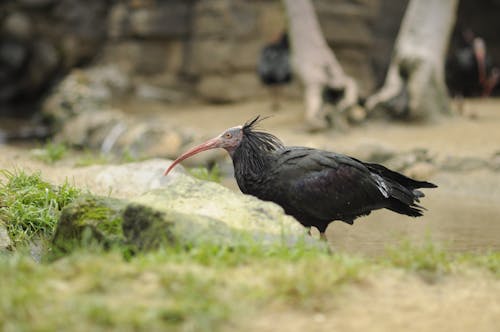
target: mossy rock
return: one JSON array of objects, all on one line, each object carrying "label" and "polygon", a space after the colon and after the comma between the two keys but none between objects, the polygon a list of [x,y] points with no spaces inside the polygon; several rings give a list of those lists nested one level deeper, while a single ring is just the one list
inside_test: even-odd
[{"label": "mossy rock", "polygon": [[274,203],[261,201],[254,197],[234,192],[216,183],[198,180],[183,174],[178,174],[178,177],[170,178],[168,186],[150,191],[130,201],[99,197],[86,196],[70,204],[63,209],[53,240],[55,254],[69,252],[76,246],[87,246],[96,244],[102,247],[122,246],[126,250],[140,251],[149,250],[164,246],[176,246],[189,247],[207,244],[233,246],[258,245],[271,246],[282,245],[287,246],[304,245],[324,248],[324,244],[308,236],[305,229],[294,219],[284,213],[283,209]]},{"label": "mossy rock", "polygon": [[[244,245],[246,243],[268,245],[281,245],[293,246],[300,242],[309,245],[320,246],[323,245],[306,234],[306,229],[297,222],[293,217],[286,215],[281,207],[271,202],[264,202],[252,196],[234,192],[216,183],[198,180],[186,175],[179,174],[165,187],[150,191],[134,199],[125,212],[123,225],[126,238],[139,248],[143,248],[147,242],[144,237],[147,232],[149,239],[153,243],[161,242],[163,237],[169,243],[176,243],[193,245],[202,244]],[[153,241],[154,236],[160,237]],[[151,218],[145,217],[152,214]]]},{"label": "mossy rock", "polygon": [[133,203],[128,205],[124,213],[123,231],[129,245],[139,251],[154,249],[163,246],[179,246],[190,247],[205,244],[228,245],[244,244],[244,240],[250,239],[247,233],[237,230],[218,220],[207,216],[203,216],[153,208],[147,205]]},{"label": "mossy rock", "polygon": [[63,253],[69,252],[76,246],[95,244],[103,245],[104,247],[108,247],[125,243],[125,238],[122,230],[123,212],[127,204],[126,201],[110,198],[91,196],[83,196],[67,206],[63,209],[52,241],[54,250]]}]

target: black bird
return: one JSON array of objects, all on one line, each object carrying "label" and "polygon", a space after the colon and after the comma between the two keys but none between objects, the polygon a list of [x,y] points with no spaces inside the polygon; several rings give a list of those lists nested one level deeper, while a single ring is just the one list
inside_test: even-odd
[{"label": "black bird", "polygon": [[483,39],[476,36],[471,30],[467,29],[462,34],[458,47],[452,54],[446,64],[446,76],[447,84],[452,94],[463,97],[484,96],[488,96],[498,82],[498,76],[490,58],[487,52],[485,43]]},{"label": "black bird", "polygon": [[279,109],[278,96],[281,87],[286,84],[290,83],[292,79],[292,70],[290,62],[290,54],[288,34],[284,32],[282,32],[278,39],[264,46],[261,51],[258,63],[257,72],[261,82],[265,85],[271,88],[273,102],[271,107],[276,110]]},{"label": "black bird", "polygon": [[435,184],[423,181],[417,181],[377,164],[363,162],[346,155],[304,147],[285,147],[278,138],[269,133],[255,130],[255,126],[260,121],[258,117],[240,126],[229,128],[218,136],[186,152],[176,159],[164,173],[165,176],[181,161],[202,151],[217,148],[224,148],[232,158],[237,182],[241,191],[267,201],[272,201],[283,207],[286,213],[293,216],[305,227],[316,226],[324,239],[324,233],[329,223],[337,219],[352,225],[357,217],[368,215],[373,210],[385,208],[401,214],[417,217],[422,215],[424,208],[416,203],[425,195],[417,188],[436,188]]},{"label": "black bird", "polygon": [[290,63],[290,57],[289,42],[287,33],[283,32],[277,40],[266,45],[261,51],[257,69],[259,77],[262,83],[266,85],[277,85],[289,83],[292,78],[292,71]]}]

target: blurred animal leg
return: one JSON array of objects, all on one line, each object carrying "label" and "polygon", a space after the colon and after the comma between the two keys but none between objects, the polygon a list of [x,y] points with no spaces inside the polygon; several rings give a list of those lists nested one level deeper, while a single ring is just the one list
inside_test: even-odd
[{"label": "blurred animal leg", "polygon": [[281,87],[279,86],[274,86],[270,89],[271,91],[271,96],[272,100],[271,105],[271,110],[277,112],[275,111],[279,111],[281,108],[280,102],[281,92]]},{"label": "blurred animal leg", "polygon": [[485,81],[483,85],[483,89],[482,96],[485,97],[489,97],[494,89],[498,83],[500,78],[500,71],[498,68],[494,67],[491,71],[490,75]]},{"label": "blurred animal leg", "polygon": [[306,113],[306,120],[308,124],[312,130],[319,130],[324,129],[328,127],[328,123],[322,111],[323,104],[322,97],[322,88],[321,84],[311,83],[306,84],[305,91]]}]

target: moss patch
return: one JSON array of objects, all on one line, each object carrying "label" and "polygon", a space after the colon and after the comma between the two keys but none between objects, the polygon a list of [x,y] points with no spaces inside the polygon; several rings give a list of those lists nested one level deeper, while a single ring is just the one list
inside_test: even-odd
[{"label": "moss patch", "polygon": [[145,207],[138,204],[130,204],[124,212],[124,217],[125,221],[123,225],[123,231],[128,240],[128,243],[133,244],[136,250],[149,250],[158,248],[160,245],[175,244],[175,239],[172,233],[172,227],[175,222],[166,219],[164,214],[151,208]]},{"label": "moss patch", "polygon": [[85,195],[64,208],[61,215],[53,240],[54,249],[62,253],[68,252],[74,249],[75,246],[79,246],[83,244],[87,245],[95,243],[109,247],[116,245],[123,244],[125,239],[122,231],[123,213],[127,202],[116,199]]}]

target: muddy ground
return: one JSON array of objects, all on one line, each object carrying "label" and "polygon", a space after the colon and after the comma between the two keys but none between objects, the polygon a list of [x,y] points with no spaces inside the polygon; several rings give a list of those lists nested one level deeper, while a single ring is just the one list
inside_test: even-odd
[{"label": "muddy ground", "polygon": [[[277,307],[263,315],[232,324],[230,329],[254,331],[333,331],[386,331],[391,329],[411,331],[497,331],[500,314],[500,281],[487,273],[472,271],[450,276],[430,283],[419,277],[396,271],[388,271],[348,288],[333,300],[336,304],[333,310],[320,314],[313,314]],[[474,118],[457,116],[432,124],[415,124],[374,122],[355,127],[346,132],[308,133],[302,124],[301,104],[284,102],[281,111],[272,113],[267,102],[254,102],[237,105],[168,107],[156,104],[126,105],[131,114],[158,118],[162,121],[191,129],[207,137],[214,136],[226,128],[240,124],[258,114],[274,116],[262,123],[262,128],[274,133],[288,145],[303,145],[350,153],[365,145],[377,145],[398,151],[406,151],[416,148],[423,148],[439,158],[457,156],[488,160],[500,150],[500,100],[467,100],[465,106],[467,111],[474,114]],[[415,243],[429,238],[454,252],[487,252],[500,250],[500,172],[484,168],[468,171],[445,171],[436,168],[427,173],[427,179],[439,185],[438,189],[426,191],[427,196],[422,203],[428,210],[423,218],[413,219],[380,210],[360,219],[352,226],[338,222],[331,224],[327,232],[329,243],[336,250],[367,255],[379,255],[387,245],[408,237]],[[59,183],[67,178],[84,187],[88,180],[79,177],[69,160],[50,165],[35,160],[26,148],[7,146],[0,146],[0,168],[40,170],[44,178]],[[223,182],[230,187],[236,188],[231,179]]]}]

